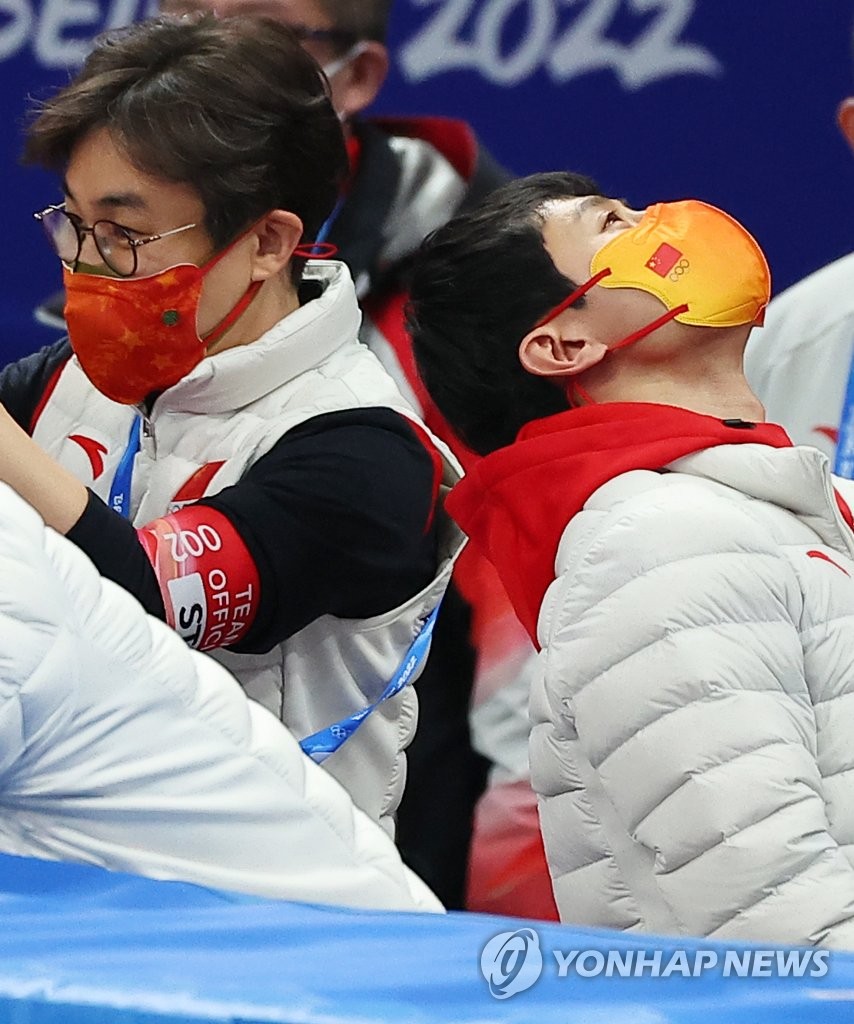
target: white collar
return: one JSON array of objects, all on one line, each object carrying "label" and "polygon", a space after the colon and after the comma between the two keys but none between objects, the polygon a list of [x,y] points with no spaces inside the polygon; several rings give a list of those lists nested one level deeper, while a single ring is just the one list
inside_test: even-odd
[{"label": "white collar", "polygon": [[302,279],[321,283],[323,290],[319,297],[309,301],[274,325],[253,343],[228,349],[206,358],[183,379],[160,395],[156,402],[158,413],[165,410],[192,413],[225,413],[244,406],[279,388],[322,363],[344,345],[357,345],[361,315],[349,269],[338,261],[309,261]]},{"label": "white collar", "polygon": [[720,445],[697,452],[675,461],[667,467],[677,472],[706,478],[730,487],[748,496],[787,509],[803,520],[830,546],[854,557],[854,534],[846,524],[839,510],[834,493],[835,480],[831,477],[829,461],[825,454],[810,446],[799,446],[780,448],[750,443],[735,445]]}]

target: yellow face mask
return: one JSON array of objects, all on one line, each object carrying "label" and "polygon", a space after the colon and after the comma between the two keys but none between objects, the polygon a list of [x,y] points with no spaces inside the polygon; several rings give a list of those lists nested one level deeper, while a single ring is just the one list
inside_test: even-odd
[{"label": "yellow face mask", "polygon": [[715,327],[728,327],[760,322],[770,296],[770,273],[764,254],[756,241],[736,220],[717,208],[696,200],[655,204],[648,208],[637,226],[620,233],[600,249],[591,261],[591,277],[610,270],[598,283],[605,288],[637,288],[656,296],[669,311],[684,306],[673,318],[687,324]]},{"label": "yellow face mask", "polygon": [[534,325],[540,328],[566,309],[597,284],[605,288],[634,288],[653,294],[667,309],[662,316],[610,347],[612,351],[634,343],[672,319],[688,324],[721,328],[749,324],[761,324],[770,295],[770,273],[764,254],[755,239],[732,216],[696,199],[650,206],[636,226],[621,232],[598,251],[591,261],[590,278]]}]

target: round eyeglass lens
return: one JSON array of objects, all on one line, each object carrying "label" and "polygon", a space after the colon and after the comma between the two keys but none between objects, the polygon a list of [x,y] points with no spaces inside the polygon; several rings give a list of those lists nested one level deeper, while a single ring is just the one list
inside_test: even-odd
[{"label": "round eyeglass lens", "polygon": [[52,210],[45,213],[41,219],[41,223],[49,241],[56,253],[63,262],[70,265],[76,262],[79,254],[80,242],[78,232],[68,215],[63,210]]},{"label": "round eyeglass lens", "polygon": [[136,268],[135,252],[129,241],[129,236],[120,226],[110,221],[102,220],[93,224],[93,234],[97,248],[108,267],[120,276],[131,276]]}]

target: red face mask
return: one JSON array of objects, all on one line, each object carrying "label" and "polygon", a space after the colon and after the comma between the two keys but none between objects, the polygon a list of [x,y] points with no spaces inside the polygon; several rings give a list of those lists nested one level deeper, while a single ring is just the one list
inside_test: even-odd
[{"label": "red face mask", "polygon": [[229,246],[201,267],[190,264],[180,264],[148,277],[132,278],[106,277],[62,268],[66,294],[65,315],[71,346],[89,380],[106,397],[123,404],[139,404],[151,393],[164,390],[183,378],[202,360],[209,345],[226,331],[246,309],[263,282],[253,282],[235,306],[220,323],[202,338],[197,331],[198,306],[205,275],[233,246]]}]

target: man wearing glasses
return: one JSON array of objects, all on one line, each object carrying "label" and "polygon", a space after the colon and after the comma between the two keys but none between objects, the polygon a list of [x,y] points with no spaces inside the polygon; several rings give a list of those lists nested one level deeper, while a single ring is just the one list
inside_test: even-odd
[{"label": "man wearing glasses", "polygon": [[[363,313],[360,337],[378,357],[431,428],[460,452],[459,443],[438,413],[417,376],[403,320],[409,262],[422,239],[458,211],[480,200],[509,177],[478,143],[469,125],[447,117],[369,118],[363,115],[383,88],[391,58],[386,44],[392,0],[162,0],[162,10],[170,15],[202,10],[222,15],[264,15],[287,25],[324,69],[347,142],[349,169],[342,195],[321,236],[338,247],[338,255],[351,269]],[[400,815],[401,845],[451,907],[462,906],[472,808],[485,780],[485,762],[471,751],[467,720],[475,663],[469,640],[469,611],[453,585],[446,599],[433,652],[421,684],[421,726],[411,749],[409,784]],[[470,595],[481,585],[482,571],[466,589]],[[493,609],[496,597],[490,592],[487,607]],[[448,777],[436,779],[440,764]]]},{"label": "man wearing glasses", "polygon": [[[374,356],[358,343],[359,312],[350,275],[341,263],[307,263],[320,228],[334,206],[346,160],[341,128],[315,64],[284,28],[269,20],[197,18],[149,21],[102,38],[75,80],[43,106],[29,133],[26,156],[61,175],[64,200],[36,213],[63,267],[70,349],[63,343],[7,368],[0,378],[0,477],[92,558],[102,574],[121,584],[197,649],[214,651],[254,697],[285,721],[318,761],[332,750],[327,766],[368,814],[390,829],[405,777],[402,752],[415,726],[414,696],[398,669],[414,659],[416,676],[425,653],[411,654],[447,584],[456,543],[436,500],[442,479],[457,476]],[[356,728],[351,724],[400,677],[401,686]]]}]

